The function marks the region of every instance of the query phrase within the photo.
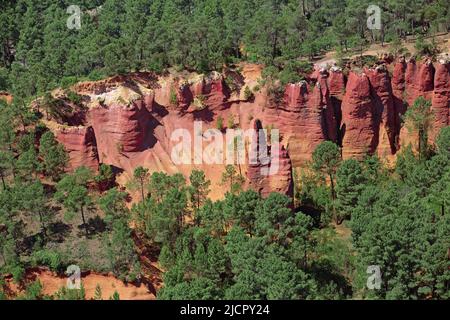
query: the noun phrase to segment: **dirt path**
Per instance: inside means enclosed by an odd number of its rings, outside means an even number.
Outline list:
[[[363,51],[363,55],[369,55],[376,56],[381,53],[389,51],[390,47],[390,43],[385,43],[383,47],[380,43],[376,43],[371,45]],[[443,53],[450,53],[450,33],[441,34],[435,35],[435,41],[439,44],[441,49]],[[335,61],[335,51],[329,51],[321,58],[314,62],[317,66],[324,64],[332,65]],[[415,53],[415,39],[411,38],[406,41],[402,41],[402,45],[411,53]],[[360,55],[359,52],[355,52],[349,51],[348,54],[350,58],[354,58]],[[431,36],[425,39],[429,40],[433,37]]]
[[[155,295],[151,293],[147,286],[143,284],[139,286],[132,284],[126,284],[120,280],[110,275],[105,275],[93,273],[88,273],[83,275],[82,276],[82,281],[85,291],[87,300],[93,299],[97,285],[101,286],[102,294],[102,298],[105,300],[109,299],[117,290],[121,300],[155,300]],[[43,287],[42,293],[45,295],[53,295],[61,288],[66,286],[67,278],[59,276],[48,270],[44,269],[32,269],[27,272],[26,277],[27,284],[36,280],[40,281]],[[9,290],[10,294],[15,294],[23,292],[18,286],[13,283],[11,278],[6,278],[7,286]]]

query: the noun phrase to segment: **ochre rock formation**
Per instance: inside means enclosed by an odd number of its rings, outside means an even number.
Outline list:
[[[265,195],[273,191],[292,195],[292,169],[307,165],[315,148],[322,142],[328,140],[334,141],[341,146],[344,159],[354,157],[360,159],[367,154],[375,154],[386,160],[394,159],[401,147],[414,142],[417,137],[408,132],[403,123],[402,116],[417,97],[422,96],[431,100],[434,119],[430,136],[432,142],[441,127],[449,125],[449,83],[450,75],[448,59],[433,63],[429,60],[417,61],[400,58],[392,64],[386,60],[380,61],[375,67],[349,71],[349,75],[337,67],[317,69],[306,81],[286,85],[281,95],[275,96],[269,95],[267,86],[260,87],[261,67],[256,65],[243,65],[240,92],[233,92],[227,85],[222,74],[215,72],[208,75],[199,75],[194,73],[172,74],[157,76],[150,73],[135,73],[125,76],[119,76],[100,81],[81,83],[71,88],[83,95],[87,109],[82,126],[58,129],[57,136],[70,152],[71,169],[84,165],[94,168],[100,163],[111,164],[124,173],[118,177],[120,183],[126,183],[132,175],[134,168],[141,165],[153,171],[164,171],[170,174],[180,172],[187,177],[193,168],[201,169],[212,182],[212,198],[221,198],[225,192],[219,182],[225,167],[225,161],[213,164],[196,162],[194,152],[187,154],[188,163],[174,163],[172,151],[180,142],[171,136],[180,129],[189,135],[192,152],[195,138],[202,137],[207,130],[213,130],[225,140],[227,129],[253,129],[257,118],[265,129],[278,129],[280,134],[280,147],[270,142],[268,162],[240,165],[239,170],[247,179],[246,185]],[[276,157],[279,161],[276,174],[265,176],[260,174],[262,168],[274,168]],[[246,87],[253,89],[253,99],[244,100],[242,90]],[[195,127],[200,122],[202,126],[201,132],[195,132]]]
[[[371,95],[374,102],[374,122],[375,130],[378,130],[379,139],[377,151],[379,157],[383,159],[388,158],[396,152],[396,117],[394,101],[390,77],[385,65],[382,65],[372,69],[366,69],[365,71],[368,76],[372,90]]]
[[[269,195],[272,192],[278,192],[293,197],[293,191],[292,166],[288,153],[281,144],[275,145],[268,144],[262,131],[263,127],[260,120],[256,119],[253,123],[254,133],[252,137],[249,154],[249,163],[247,172],[248,186],[258,192],[264,197]]]
[[[85,166],[91,169],[95,172],[98,168],[99,164],[95,134],[92,127],[69,127],[67,128],[57,129],[56,135],[56,139],[65,146],[65,148],[69,155],[70,160],[69,163],[69,169],[73,170],[81,166]]]
[[[450,80],[450,61],[446,60],[440,60],[436,66],[436,71],[434,81],[434,90],[432,100],[432,110],[434,117],[433,126],[431,129],[432,131],[431,137],[432,142],[438,134],[440,129],[449,125],[450,125]]]
[[[341,131],[343,135],[342,148],[342,155],[345,160],[352,157],[360,159],[365,155],[374,153],[378,143],[378,134],[375,111],[375,103],[371,96],[371,88],[369,79],[365,73],[358,74],[352,71],[349,75],[346,91],[342,104],[342,120]]]
[[[423,97],[428,100],[432,99],[434,87],[434,76],[435,70],[431,60],[429,59],[425,59],[421,62],[417,62],[412,58],[407,64],[405,75],[405,88],[404,101],[406,105],[406,109],[413,104],[418,97]],[[413,146],[413,149],[417,149],[417,134],[412,131],[412,126],[406,122],[400,129],[399,141],[400,145],[404,147],[410,144]]]
[[[99,156],[101,162],[108,161],[109,157],[126,152],[136,152],[143,151],[146,147],[147,139],[149,135],[148,126],[152,117],[145,103],[145,99],[139,99],[128,104],[117,102],[113,104],[104,106],[99,104],[90,111],[91,122],[97,137],[97,144],[100,151]]]
[[[401,57],[394,65],[393,73],[391,82],[395,113],[395,120],[396,136],[400,135],[399,134],[401,123],[401,118],[406,111],[406,104],[403,102],[405,94],[405,77],[406,69],[407,65],[404,57]],[[398,148],[398,141],[396,141],[396,145]]]

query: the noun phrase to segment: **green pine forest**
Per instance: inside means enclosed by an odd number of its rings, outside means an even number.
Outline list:
[[[421,38],[450,29],[450,11],[447,0],[393,0],[377,1],[355,0],[98,0],[92,1],[0,0],[0,90],[13,93],[14,101],[9,105],[0,98],[0,275],[12,274],[13,281],[25,288],[15,299],[85,299],[84,290],[62,289],[52,296],[44,295],[39,281],[28,283],[25,278],[27,268],[44,266],[62,275],[70,264],[80,265],[81,269],[112,273],[124,282],[144,282],[150,271],[141,258],[144,253],[157,260],[161,270],[162,287],[156,294],[161,299],[450,299],[450,126],[442,129],[434,146],[428,143],[429,103],[420,97],[406,115],[420,132],[421,147],[418,153],[409,148],[403,148],[393,169],[375,156],[368,156],[362,161],[341,159],[339,147],[331,142],[321,143],[314,152],[308,170],[294,172],[295,199],[274,193],[264,199],[256,192],[243,189],[243,179],[236,167],[227,166],[220,181],[227,192],[222,201],[209,200],[210,182],[202,171],[193,170],[189,178],[136,168],[127,188],[139,194],[139,201],[129,208],[130,195],[116,184],[114,167],[102,164],[97,174],[84,167],[67,173],[68,153],[39,119],[43,116],[27,107],[29,102],[57,87],[66,87],[84,79],[97,80],[112,75],[141,70],[163,73],[168,68],[206,72],[244,61],[262,63],[285,81],[295,81],[305,62],[332,49],[344,54],[373,43],[394,43],[411,36],[421,39],[428,49],[434,46]],[[85,11],[102,7],[96,15],[83,14],[81,30],[70,30],[66,27],[67,7],[76,3]],[[366,29],[366,7],[377,3],[382,9],[383,30],[372,31]],[[367,266],[378,265],[382,273],[380,289],[367,289]],[[0,279],[0,299],[11,298],[6,291],[3,275]],[[95,296],[102,297],[99,287]],[[115,293],[110,299],[121,299]]]

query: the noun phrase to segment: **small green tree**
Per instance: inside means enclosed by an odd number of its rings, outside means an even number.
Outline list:
[[[317,173],[325,175],[329,178],[331,186],[331,197],[334,202],[336,196],[335,191],[335,187],[334,178],[338,167],[340,163],[341,159],[339,148],[337,145],[330,141],[325,141],[318,145],[314,151],[312,157],[312,167]]]
[[[216,128],[221,131],[225,128],[224,127],[223,120],[224,120],[222,116],[218,116],[216,124]]]
[[[239,193],[242,189],[242,187],[245,181],[244,177],[238,174],[234,166],[232,165],[226,165],[225,170],[222,174],[221,183],[221,185],[228,185],[229,189],[229,191],[233,194]]]
[[[436,143],[438,153],[448,158],[450,158],[450,126],[448,126],[441,129],[437,138]]]
[[[319,176],[324,177],[329,179],[330,185],[330,190],[331,208],[333,217],[337,221],[335,206],[336,195],[335,188],[335,175],[338,168],[341,160],[341,156],[339,148],[337,145],[330,141],[325,141],[318,145],[314,151],[312,157],[312,168]]]
[[[47,225],[51,222],[52,218],[52,212],[48,206],[47,201],[48,201],[45,192],[44,187],[40,181],[37,180],[33,182],[20,187],[19,194],[19,206],[27,215],[32,216],[37,214],[38,218],[44,238],[47,234]]]
[[[94,177],[94,181],[96,182],[99,189],[101,191],[107,190],[109,188],[114,185],[114,181],[115,177],[112,168],[112,166],[103,164],[101,164],[99,168],[99,172],[98,172],[97,176]]]
[[[137,255],[131,229],[126,218],[118,218],[113,221],[111,225],[111,231],[104,235],[103,242],[106,258],[110,265],[110,267],[116,276],[125,281],[135,281],[140,272],[140,265],[138,255]]]
[[[211,182],[207,180],[203,171],[199,170],[192,170],[190,177],[190,181],[191,185],[189,189],[191,197],[191,201],[195,209],[199,210],[206,200],[210,190],[209,189]]]
[[[24,180],[28,180],[33,177],[36,178],[38,173],[41,169],[41,165],[38,159],[38,155],[35,149],[33,148],[20,154],[16,162],[16,165],[20,178]]]
[[[177,106],[178,102],[178,99],[176,90],[173,88],[171,88],[170,91],[170,104],[174,106]]]
[[[136,168],[135,169],[133,175],[133,180],[131,186],[133,187],[137,185],[138,188],[141,194],[141,200],[144,201],[145,199],[145,190],[149,182],[150,174],[149,175],[149,170],[140,166]]]
[[[427,154],[428,138],[428,134],[430,129],[432,125],[433,116],[431,110],[431,102],[423,97],[421,96],[415,100],[413,104],[407,111],[404,116],[406,122],[409,126],[409,130],[417,132],[418,144],[418,152],[421,159],[425,158]]]
[[[97,284],[95,290],[94,296],[94,300],[103,300],[102,295],[102,290],[99,284]]]
[[[336,219],[337,219],[336,223],[340,224],[344,218],[349,217],[352,211],[356,206],[360,195],[364,187],[365,177],[361,166],[357,160],[353,159],[349,159],[342,162],[336,173]]]
[[[60,175],[65,171],[69,157],[63,145],[62,145],[57,142],[53,133],[47,130],[42,136],[40,140],[39,152],[39,156],[42,160],[42,168],[45,173],[50,176],[55,180],[59,179]]]
[[[63,177],[56,187],[55,199],[63,205],[69,213],[80,212],[86,237],[87,239],[89,232],[89,227],[86,221],[86,211],[93,202],[88,189],[88,183],[92,176],[92,172],[88,169],[84,167],[80,167],[72,174],[67,175]]]
[[[111,296],[109,300],[120,300],[120,297],[118,292],[116,291],[115,290],[112,296]]]
[[[105,220],[110,227],[114,221],[120,218],[126,218],[129,212],[125,202],[127,195],[125,192],[121,192],[116,188],[112,188],[106,192],[103,196],[98,199],[98,204],[100,208],[105,214]]]

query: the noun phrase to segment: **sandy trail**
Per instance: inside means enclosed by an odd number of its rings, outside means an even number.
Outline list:
[[[155,297],[144,284],[138,286],[130,283],[126,284],[120,280],[111,275],[105,275],[89,272],[82,275],[82,282],[84,287],[87,300],[93,299],[97,285],[101,286],[102,296],[103,300],[107,300],[113,295],[116,290],[119,295],[121,300],[154,300]],[[42,293],[45,295],[53,295],[61,288],[66,286],[67,278],[59,276],[48,270],[44,269],[32,269],[27,272],[26,279],[27,283],[30,283],[38,279],[41,283],[43,287]],[[6,280],[8,292],[11,294],[21,293],[22,291],[18,286],[13,283],[11,278],[7,276]]]

